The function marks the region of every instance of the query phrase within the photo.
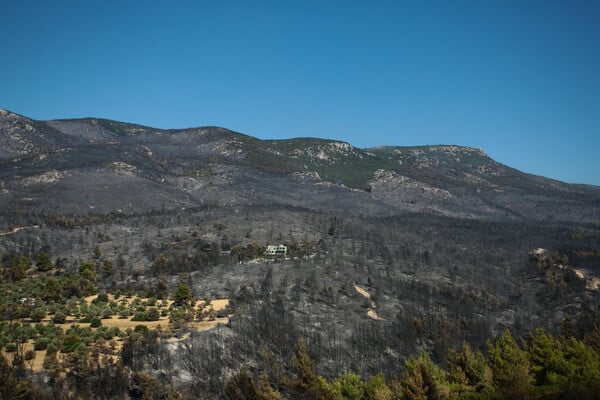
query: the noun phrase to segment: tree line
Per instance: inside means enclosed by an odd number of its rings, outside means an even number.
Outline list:
[[[160,338],[154,331],[141,330],[128,338],[118,359],[104,357],[97,349],[73,351],[62,363],[46,360],[47,379],[37,380],[4,356],[0,354],[0,398],[5,399],[145,399],[218,398],[237,400],[269,400],[292,399],[347,400],[502,399],[596,399],[600,390],[600,331],[596,329],[582,340],[569,335],[568,331],[555,336],[541,329],[517,339],[507,330],[494,341],[488,341],[486,353],[482,352],[465,343],[459,348],[449,350],[447,366],[443,368],[434,362],[426,351],[406,360],[402,372],[386,371],[364,378],[349,370],[330,380],[319,374],[306,340],[301,336],[295,344],[291,358],[285,366],[266,364],[243,365],[225,380],[217,392],[210,393],[192,392],[184,387],[176,387],[163,376],[149,373],[148,366],[168,371],[173,362],[167,352],[161,351],[158,345]]]
[[[435,363],[426,351],[405,361],[403,373],[395,374],[386,371],[363,379],[353,371],[346,371],[336,378],[329,381],[317,373],[316,365],[310,355],[305,339],[301,337],[296,344],[292,355],[290,368],[282,375],[276,372],[272,374],[269,366],[243,366],[229,380],[223,389],[226,397],[233,400],[319,399],[324,400],[393,400],[458,399],[596,399],[600,390],[600,332],[597,328],[583,340],[578,340],[567,332],[555,336],[540,328],[526,336],[516,340],[507,329],[496,341],[488,341],[486,354],[465,343],[458,349],[451,349],[448,354],[447,368],[443,368]]]

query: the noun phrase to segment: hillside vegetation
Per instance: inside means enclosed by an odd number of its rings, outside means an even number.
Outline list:
[[[523,173],[490,159],[482,150],[449,145],[360,149],[339,141],[311,138],[266,141],[217,127],[167,130],[93,118],[39,122],[4,110],[0,112],[0,306],[2,395],[25,398],[378,398],[593,398],[596,385],[600,291],[600,187],[564,183]],[[286,245],[286,254],[267,256],[266,247]]]

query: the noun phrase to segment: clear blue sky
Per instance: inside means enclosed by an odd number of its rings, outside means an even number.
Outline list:
[[[567,181],[600,184],[600,1],[457,0],[437,1],[280,1],[252,1],[0,0],[0,107],[37,119],[50,119],[94,116],[167,128],[218,125],[262,138],[314,136],[345,140],[359,147],[385,145],[454,144],[481,147],[497,160],[524,171]]]

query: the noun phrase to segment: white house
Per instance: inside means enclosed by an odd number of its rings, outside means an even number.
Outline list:
[[[287,252],[287,246],[280,244],[278,245],[268,245],[266,250],[265,253],[267,256],[273,256],[280,255],[285,256]]]

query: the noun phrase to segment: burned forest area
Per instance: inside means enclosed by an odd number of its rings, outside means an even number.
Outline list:
[[[305,138],[267,142],[218,127],[166,130],[99,119],[37,121],[3,110],[0,114],[0,382],[0,398],[81,399],[152,399],[207,398],[251,399],[596,398],[600,379],[600,187],[572,185],[521,172],[492,160],[482,150],[456,146],[385,147],[360,149],[343,142]]]

